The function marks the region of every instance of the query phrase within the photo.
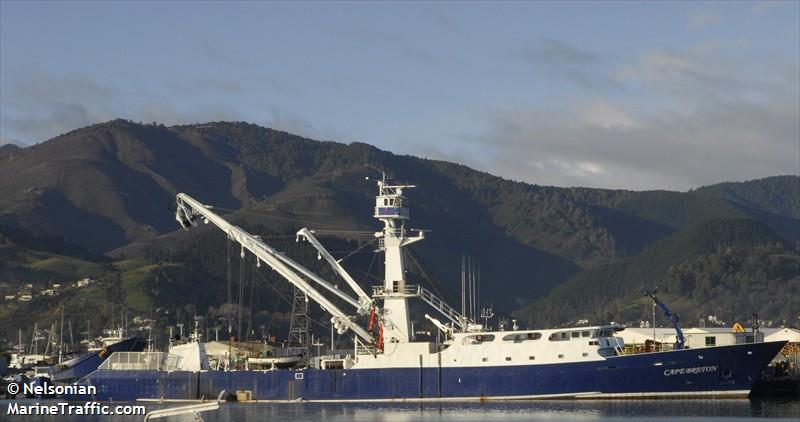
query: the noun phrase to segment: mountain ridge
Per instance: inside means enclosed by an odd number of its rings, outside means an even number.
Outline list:
[[[471,255],[482,268],[483,304],[494,304],[499,312],[518,311],[521,318],[535,322],[524,309],[588,273],[638,257],[658,243],[712,220],[726,227],[743,220],[755,222],[770,232],[769,242],[779,242],[795,255],[800,233],[800,176],[788,175],[742,182],[725,182],[682,192],[549,187],[508,180],[460,164],[390,153],[363,143],[321,142],[243,122],[217,122],[169,127],[116,120],[68,132],[46,142],[0,155],[0,227],[37,239],[61,239],[67,247],[52,252],[78,256],[104,255],[115,262],[140,262],[142,266],[160,265],[144,284],[126,284],[139,304],[177,303],[157,291],[179,294],[173,289],[159,289],[159,283],[172,280],[182,286],[197,277],[215,298],[192,298],[194,304],[205,307],[224,299],[216,289],[222,273],[201,262],[186,264],[186,259],[205,247],[191,240],[212,234],[178,232],[170,207],[177,192],[186,192],[204,203],[212,205],[237,225],[282,236],[292,235],[299,227],[374,230],[378,225],[372,216],[375,188],[364,176],[377,176],[380,171],[420,186],[409,191],[413,227],[433,229],[425,241],[411,248],[452,304],[458,297],[461,254]],[[354,248],[360,241],[340,233],[327,241]],[[359,274],[368,273],[369,260],[357,260],[348,268]],[[123,283],[122,272],[110,268],[108,283]],[[421,271],[411,269],[413,282],[428,283]],[[703,249],[674,264],[680,265],[710,251]],[[607,296],[618,293],[615,286],[608,286]],[[221,252],[204,251],[207,260]],[[24,280],[6,280],[9,287]],[[307,265],[315,265],[310,254]]]

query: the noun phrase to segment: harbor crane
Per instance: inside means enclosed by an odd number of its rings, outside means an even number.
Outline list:
[[[685,349],[685,338],[680,324],[678,315],[671,312],[669,309],[656,295],[658,288],[657,288],[652,291],[645,290],[645,295],[651,298],[654,302],[663,312],[666,317],[669,318],[673,325],[676,332],[676,342],[674,345],[674,350]]]

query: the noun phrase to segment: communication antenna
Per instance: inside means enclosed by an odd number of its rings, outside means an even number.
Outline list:
[[[494,317],[494,315],[492,307],[490,306],[489,308],[485,307],[481,309],[481,318],[484,319],[484,328],[488,330],[488,320],[489,320]]]

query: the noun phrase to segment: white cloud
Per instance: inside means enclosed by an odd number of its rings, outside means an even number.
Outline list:
[[[775,79],[778,69],[786,65],[776,60],[768,63],[745,60],[726,54],[723,48],[711,48],[707,42],[681,51],[653,50],[642,51],[632,62],[624,64],[614,71],[614,78],[622,84],[636,84],[638,92],[646,92],[656,99],[661,98],[679,99],[690,104],[712,100],[731,100],[764,98],[765,96],[780,95],[787,83],[797,85],[797,82],[786,81],[781,77]]]
[[[626,112],[620,108],[614,106],[606,101],[598,100],[579,111],[580,120],[589,125],[596,126],[605,129],[619,129],[623,130],[636,128],[641,126],[641,123]]]
[[[494,162],[491,168],[508,176],[541,184],[572,185],[640,189],[667,188],[685,189],[726,180],[741,180],[788,173],[799,174],[798,162],[800,131],[797,118],[800,114],[797,98],[790,95],[759,104],[740,102],[702,104],[691,112],[677,111],[644,117],[640,125],[633,128],[600,128],[563,116],[549,115],[540,111],[516,112],[509,116],[495,115],[495,129],[486,138],[487,144],[494,147]],[[520,167],[518,163],[526,157],[533,157],[546,165],[532,168]],[[600,172],[585,171],[593,168],[604,170]],[[596,167],[587,167],[584,163],[591,163]]]
[[[490,151],[486,169],[496,174],[533,183],[547,185],[638,189],[686,189],[727,180],[745,180],[779,174],[798,173],[800,128],[796,117],[799,113],[797,102],[785,98],[772,100],[769,104],[734,103],[705,105],[691,113],[675,112],[647,116],[639,119],[636,126],[617,126],[599,127],[595,124],[573,118],[568,114],[557,114],[542,110],[501,110],[491,113],[492,129],[475,141]]]
[[[490,128],[481,136],[471,138],[477,147],[488,151],[483,169],[510,178],[546,185],[646,189],[685,189],[728,180],[744,180],[780,174],[799,174],[800,170],[800,72],[796,58],[788,62],[781,58],[761,63],[739,62],[726,46],[706,44],[703,48],[691,47],[683,51],[647,50],[609,72],[624,88],[613,96],[590,93],[590,99],[577,98],[564,110],[537,107],[493,109],[486,112]]]

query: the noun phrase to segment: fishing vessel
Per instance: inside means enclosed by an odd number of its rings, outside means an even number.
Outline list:
[[[241,246],[241,253],[255,255],[257,265],[266,265],[330,314],[330,322],[340,335],[351,334],[353,343],[345,353],[323,355],[310,358],[305,366],[270,370],[209,370],[202,342],[181,345],[165,353],[117,353],[78,383],[95,387],[94,400],[193,399],[216,397],[222,390],[245,392],[248,399],[264,401],[402,401],[569,398],[725,397],[746,396],[764,368],[786,342],[766,342],[691,349],[679,345],[672,351],[625,355],[621,338],[614,335],[625,327],[614,325],[553,329],[493,330],[468,318],[422,286],[406,284],[403,248],[425,239],[425,232],[405,227],[411,217],[404,192],[416,186],[391,182],[384,177],[378,181],[373,216],[384,225],[375,235],[385,263],[383,284],[374,287],[369,295],[306,227],[297,232],[297,238],[311,244],[351,291],[343,290],[241,228],[234,226],[205,205],[185,194],[177,194],[176,220],[187,230],[201,224],[213,224]],[[409,303],[413,298],[427,303],[445,322],[426,314],[426,318],[440,330],[443,342],[416,341],[412,333]]]
[[[50,368],[49,375],[53,382],[62,383],[75,381],[87,375],[98,368],[108,357],[117,352],[138,352],[144,350],[147,345],[147,340],[135,335],[126,338],[122,338],[115,342],[110,342],[95,350],[90,349],[87,353],[80,356],[55,365]]]

